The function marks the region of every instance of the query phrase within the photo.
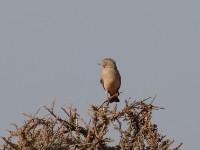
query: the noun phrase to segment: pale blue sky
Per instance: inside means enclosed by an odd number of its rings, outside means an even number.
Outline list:
[[[99,82],[101,69],[97,64],[102,58],[110,57],[116,60],[119,69],[122,77],[122,85],[120,91],[124,92],[119,96],[122,101],[131,96],[133,100],[138,99],[143,99],[157,94],[157,99],[155,103],[166,108],[166,110],[156,112],[153,119],[158,125],[160,131],[171,139],[175,139],[177,143],[184,142],[182,149],[198,149],[199,145],[200,125],[199,111],[200,85],[200,16],[199,1],[188,1],[184,0],[170,1],[121,1],[117,0],[103,1],[54,1],[50,0],[42,1],[5,1],[0,1],[0,106],[0,135],[3,136],[9,135],[6,130],[10,128],[9,124],[14,122],[19,123],[25,119],[19,112],[34,113],[41,104],[51,105],[52,97],[57,96],[56,105],[58,108],[64,104],[72,104],[79,109],[79,113],[85,114],[90,104],[99,104],[105,99],[106,95],[102,87]]]

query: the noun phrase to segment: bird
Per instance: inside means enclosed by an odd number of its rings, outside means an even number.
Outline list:
[[[98,63],[102,68],[102,70],[100,82],[102,85],[107,94],[107,98],[109,98],[108,93],[112,98],[109,99],[110,104],[111,103],[114,102],[118,102],[120,101],[118,97],[119,95],[119,89],[121,85],[121,77],[119,72],[117,68],[116,62],[111,58],[105,58],[99,63]]]

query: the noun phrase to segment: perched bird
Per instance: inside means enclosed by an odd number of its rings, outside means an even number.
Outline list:
[[[121,83],[121,77],[116,65],[115,61],[113,59],[109,58],[106,58],[104,59],[98,64],[102,66],[102,72],[100,82],[103,86],[103,87],[105,90],[107,94],[107,98],[108,97],[108,93],[109,93],[111,98],[113,95],[117,95],[115,96],[109,100],[110,103],[115,102],[119,102],[118,95],[119,97],[119,91],[118,91],[120,87]]]

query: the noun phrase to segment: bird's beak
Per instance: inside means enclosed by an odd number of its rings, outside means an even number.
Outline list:
[[[101,62],[99,62],[98,65],[101,65]]]

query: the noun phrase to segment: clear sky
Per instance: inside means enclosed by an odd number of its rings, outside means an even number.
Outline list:
[[[85,114],[90,104],[99,104],[107,97],[99,82],[101,69],[97,64],[102,59],[108,57],[115,59],[122,77],[122,85],[120,91],[124,92],[119,96],[122,101],[131,96],[133,100],[138,99],[143,99],[157,94],[157,98],[155,104],[165,107],[166,110],[155,112],[153,120],[158,124],[159,130],[169,138],[175,140],[177,144],[183,142],[183,149],[199,149],[200,103],[200,16],[200,1],[188,1],[184,0],[170,1],[121,1],[117,0],[103,1],[54,1],[50,0],[42,1],[25,1],[27,0],[9,1],[0,1],[0,117],[0,135],[3,136],[9,135],[6,130],[12,127],[8,125],[14,122],[20,124],[20,122],[26,118],[19,114],[22,112],[33,113],[43,104],[50,105],[54,96],[57,98],[56,103],[57,109],[64,104],[72,104],[78,108],[80,114]]]

